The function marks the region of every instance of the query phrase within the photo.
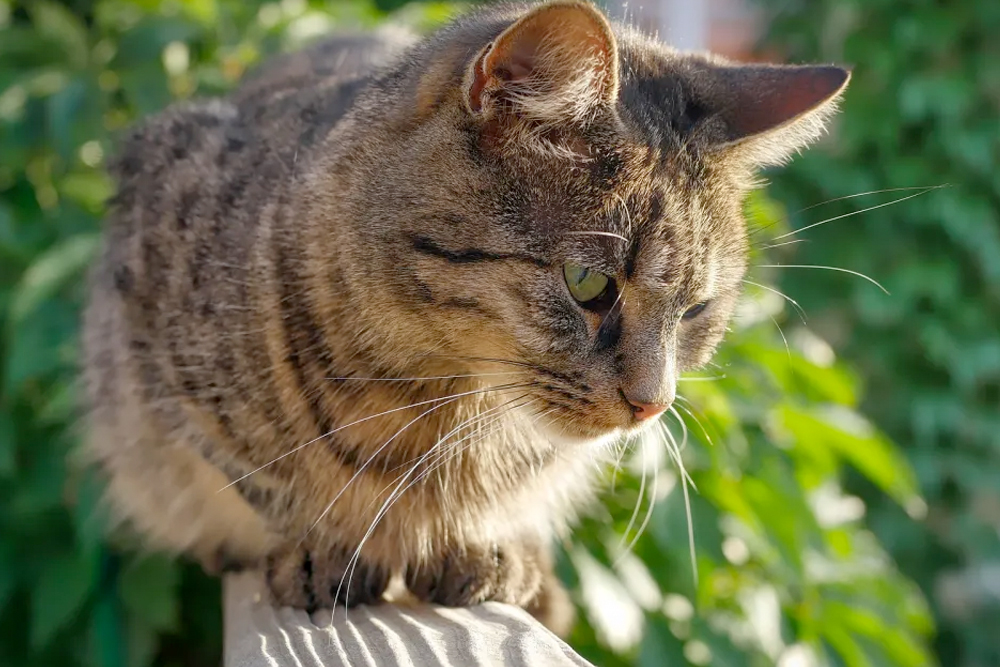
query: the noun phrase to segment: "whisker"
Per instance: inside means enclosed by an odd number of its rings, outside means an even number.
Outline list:
[[[845,273],[859,277],[871,283],[888,295],[891,293],[877,281],[870,277],[862,273],[844,268],[819,265],[797,265],[775,264],[773,265],[758,265],[759,268],[795,268],[818,269],[823,269]]]
[[[786,337],[779,323],[774,317],[769,315],[769,317],[776,327],[779,332],[779,334],[783,341],[789,361],[791,361],[791,355],[789,345]]]
[[[768,250],[784,246],[801,243],[806,243],[810,241],[807,239],[795,239],[786,241],[779,243],[767,244],[758,247],[762,250]]]
[[[641,451],[641,474],[639,491],[636,503],[629,521],[622,535],[619,545],[620,548],[628,538],[640,511],[645,495],[647,471],[646,448],[644,440],[640,445]]]
[[[506,364],[535,370],[539,370],[539,366],[530,363],[504,359],[484,357],[458,356],[454,356],[453,359],[467,361],[476,361]]]
[[[438,453],[438,457],[430,463],[432,464],[416,478],[400,493],[403,493],[417,483],[445,465],[459,455],[466,451],[478,442],[482,442],[489,434],[484,435],[479,441],[472,442],[461,448],[456,447],[461,443],[468,440],[473,436],[480,433],[477,431],[460,439],[452,444],[451,451],[443,450]],[[528,406],[540,399],[533,399],[515,406],[506,412]],[[489,423],[490,427],[496,425],[508,414],[504,413],[493,418]]]
[[[334,497],[306,532],[306,536],[328,515],[334,505],[352,484],[363,472],[372,461],[398,436],[415,423],[431,412],[448,405],[458,400],[458,398],[452,398],[444,403],[434,406],[423,412],[415,418],[408,422],[380,446],[366,461],[361,467],[357,469],[345,485]]]
[[[624,242],[628,243],[629,241],[626,237],[616,233],[603,231],[570,231],[566,234],[579,235],[593,235],[610,237],[622,240]]]
[[[686,469],[681,458],[682,447],[678,447],[676,440],[673,434],[662,420],[657,422],[657,425],[665,436],[664,444],[670,443],[667,447],[668,453],[677,465],[682,478],[686,479],[687,483],[697,491],[697,486]],[[683,447],[686,447],[687,441],[683,440]]]
[[[708,445],[714,447],[714,443],[706,428],[691,407],[686,407],[679,402],[670,408],[675,407],[682,410],[697,424],[703,435]],[[680,401],[691,404],[689,400],[682,396],[678,395],[676,398]],[[675,412],[675,414],[680,420],[680,415]]]
[[[628,205],[627,204],[621,194],[615,192],[614,194],[618,199],[621,204],[626,220],[629,234],[633,234],[633,224]]]
[[[622,460],[624,455],[627,450],[627,441],[621,440],[615,443],[615,447],[617,451],[614,464],[612,468],[612,477],[610,487],[610,494],[615,494],[617,474],[621,471]]]
[[[601,330],[609,318],[610,318],[618,304],[621,300],[623,310],[625,303],[626,302],[622,300],[625,294],[627,283],[623,282],[615,301],[596,329],[597,338],[595,340],[595,345],[600,338],[599,334]]]
[[[363,472],[367,467],[387,446],[412,425],[428,414],[448,405],[456,401],[463,396],[456,395],[445,402],[434,406],[425,411],[407,423],[395,433],[376,450],[369,458],[352,476],[345,485],[336,495],[327,506],[321,514],[306,532],[307,536],[328,514],[334,505],[350,486]]]
[[[354,553],[348,566],[350,575],[346,578],[349,590],[361,551],[379,523],[395,503],[417,480],[416,480],[400,490],[402,486],[421,463],[418,461],[400,481],[390,494],[379,510]],[[334,597],[338,600],[344,581],[343,576]],[[439,440],[424,456],[429,455],[443,441]],[[421,474],[424,476],[434,469],[433,467]],[[538,399],[533,399],[527,403],[530,403]]]
[[[779,290],[772,287],[745,279],[743,279],[743,283],[768,291],[781,297],[794,307],[798,313],[803,324],[806,324],[806,315],[804,310],[798,302]]]
[[[613,566],[617,566],[627,553],[631,553],[648,526],[650,520],[657,500],[658,490],[659,468],[653,471],[652,480],[652,487],[649,500],[645,514],[636,533],[622,554],[614,562]]]
[[[490,414],[524,398],[528,394],[521,394],[521,395],[497,406],[490,408],[463,421],[457,426],[440,438],[436,444],[429,449],[432,449],[448,439],[464,428],[468,427],[474,422],[482,419]],[[423,458],[424,453],[393,468],[392,472],[408,464]]]
[[[934,186],[913,186],[888,188],[852,194],[829,199],[819,203],[801,209],[796,213],[800,213],[835,202],[864,196],[894,192],[921,190],[928,192],[935,189],[950,187],[950,184],[941,184]]]
[[[676,410],[672,404],[668,409],[669,413],[675,417],[680,425],[682,430],[682,441],[679,450],[682,451],[687,447],[689,436],[688,428],[685,422]]]
[[[697,564],[696,548],[688,483],[690,479],[683,464],[673,435],[662,422],[659,422],[662,432],[673,444],[673,448],[667,447],[668,452],[682,473],[681,478],[681,486],[683,494],[688,531],[689,548],[692,566],[692,571],[695,588],[699,587],[699,578]],[[692,481],[691,486],[696,489]]]
[[[534,382],[528,383],[516,383],[463,392],[439,398],[430,399],[395,408],[359,419],[331,430],[282,454],[263,465],[234,480],[220,489],[217,493],[221,492],[283,459],[312,444],[349,427],[386,415],[404,410],[450,399],[455,399],[466,396],[495,391],[532,386]]]
[[[442,380],[485,377],[507,375],[518,375],[519,371],[507,371],[505,372],[499,372],[475,374],[464,374],[443,376],[403,377],[384,378],[364,377],[327,377],[326,380],[333,381],[353,381],[394,382],[411,381]]]
[[[835,221],[878,209],[903,202],[923,195],[934,190],[947,186],[943,185],[926,187],[919,192],[876,205],[855,211],[832,217],[780,235],[773,238],[772,241],[777,241],[787,237],[796,235],[807,230]],[[840,199],[845,199],[852,196],[847,196]]]

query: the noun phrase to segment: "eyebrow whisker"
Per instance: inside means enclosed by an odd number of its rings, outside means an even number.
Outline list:
[[[581,235],[586,235],[605,236],[618,239],[629,244],[629,239],[622,235],[613,232],[599,231],[570,231],[566,234]]]

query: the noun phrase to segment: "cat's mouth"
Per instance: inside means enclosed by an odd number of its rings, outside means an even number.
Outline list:
[[[620,390],[617,396],[610,396],[603,400],[593,397],[575,397],[573,401],[564,390],[553,391],[549,386],[544,386],[545,394],[541,399],[545,406],[540,412],[539,422],[550,439],[557,443],[564,440],[570,443],[608,439],[623,435],[635,435],[655,423],[670,406],[630,402]]]

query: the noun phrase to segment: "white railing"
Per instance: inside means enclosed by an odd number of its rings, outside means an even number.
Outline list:
[[[489,603],[472,608],[452,609],[442,607],[388,604],[337,611],[332,617],[327,609],[311,615],[288,608],[278,609],[271,605],[261,576],[255,572],[228,576],[224,583],[225,642],[224,667],[593,667],[521,609],[497,603]]]

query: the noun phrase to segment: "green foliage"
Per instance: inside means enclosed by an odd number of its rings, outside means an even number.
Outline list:
[[[1000,561],[1000,327],[1000,132],[996,116],[1000,77],[1000,5],[990,0],[971,0],[957,3],[815,0],[808,2],[767,2],[778,10],[769,41],[794,60],[842,61],[856,66],[839,125],[826,151],[812,152],[775,177],[774,193],[791,207],[800,208],[847,195],[886,188],[947,185],[912,200],[855,215],[869,207],[920,192],[900,191],[842,200],[792,216],[795,228],[837,216],[848,216],[800,235],[810,241],[797,246],[795,263],[832,265],[866,273],[884,284],[893,294],[888,300],[863,283],[822,271],[786,271],[783,288],[808,311],[812,328],[828,336],[861,371],[867,388],[863,409],[905,449],[930,509],[925,521],[912,521],[860,479],[850,484],[871,506],[870,524],[906,572],[918,581],[933,603],[940,631],[935,647],[942,664],[960,666],[1000,665],[1000,602],[995,573]]]
[[[593,604],[584,604],[604,646],[582,644],[590,629],[578,636],[585,652],[597,664],[641,664],[774,665],[783,654],[810,653],[820,664],[921,666],[931,664],[924,638],[931,628],[929,613],[915,585],[904,580],[863,522],[864,503],[841,490],[838,480],[848,465],[899,506],[919,505],[912,473],[899,451],[856,411],[857,387],[851,373],[834,361],[831,349],[814,336],[792,336],[787,347],[777,326],[785,315],[782,297],[765,288],[752,293],[728,340],[708,372],[681,381],[680,422],[667,420],[676,443],[689,442],[681,457],[696,489],[688,494],[699,578],[694,579],[688,541],[685,493],[674,461],[663,455],[663,441],[654,439],[634,457],[635,466],[606,498],[601,512],[586,520],[567,556],[580,573],[582,600],[594,596]],[[622,556],[622,536],[636,533],[632,516],[635,503],[649,504],[641,491],[643,459],[656,473],[647,474],[646,496],[662,498],[651,510],[647,529],[635,543],[631,556]],[[751,201],[758,245],[765,245],[759,234],[776,235],[776,221],[767,216],[766,200]],[[637,646],[615,634],[635,613],[647,620],[647,631]],[[610,644],[626,662],[615,663],[607,651]],[[684,661],[666,663],[666,656],[684,656]],[[603,599],[619,599],[620,609]]]
[[[424,28],[448,16],[449,5],[399,6],[395,0],[244,2],[236,0],[84,0],[16,3],[0,0],[0,665],[211,665],[219,662],[221,635],[218,585],[190,566],[105,540],[99,485],[67,455],[77,441],[74,384],[83,271],[94,250],[105,200],[113,188],[104,171],[116,135],[132,121],[177,99],[226,91],[261,57],[337,27],[374,25],[392,8],[396,19]],[[683,382],[677,418],[667,422],[694,487],[688,494],[664,440],[652,438],[625,455],[611,490],[565,548],[560,567],[583,611],[572,643],[599,665],[772,665],[783,655],[812,652],[821,665],[931,665],[925,644],[931,623],[921,595],[899,572],[864,522],[865,504],[838,484],[846,469],[864,483],[863,496],[880,508],[919,508],[912,471],[893,444],[858,413],[858,382],[820,339],[797,332],[786,341],[776,325],[795,322],[782,299],[767,288],[753,288],[737,325],[712,370]],[[781,212],[761,196],[749,208],[759,246],[782,230]],[[894,300],[861,291],[846,321],[896,308]],[[959,284],[962,272],[939,260],[934,270]],[[991,347],[980,345],[978,367],[991,363]],[[839,282],[826,293],[831,299],[845,292]],[[689,526],[696,546],[693,562],[688,541]]]

